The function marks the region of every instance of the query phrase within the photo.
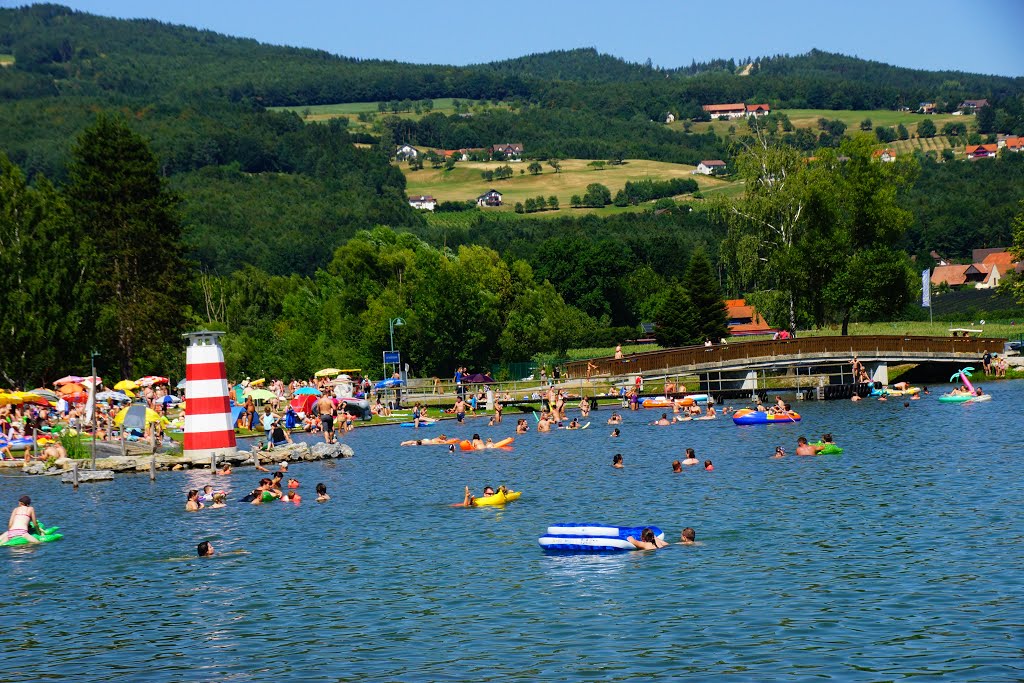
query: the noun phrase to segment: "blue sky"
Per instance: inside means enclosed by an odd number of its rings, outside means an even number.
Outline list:
[[[657,65],[672,67],[710,59],[804,52],[814,47],[913,68],[946,69],[1017,76],[1024,76],[1024,38],[1009,26],[1020,26],[1024,4],[1023,0],[857,0],[850,2],[771,0],[580,1],[518,0],[495,3],[454,0],[447,2],[373,1],[264,0],[53,0],[80,10],[109,16],[153,18],[277,44],[319,48],[346,56],[461,65],[495,60],[536,52],[586,46],[633,61],[651,60]],[[2,8],[25,3],[0,0]]]

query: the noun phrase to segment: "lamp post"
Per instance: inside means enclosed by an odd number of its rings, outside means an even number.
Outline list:
[[[398,317],[393,319],[389,319],[390,350],[390,351],[394,352],[394,342],[393,338],[394,332],[394,328],[405,324],[405,322],[402,318]]]
[[[96,453],[96,438],[98,427],[96,420],[96,383],[95,358],[100,355],[97,351],[92,350],[90,354],[91,364],[91,376],[92,410],[91,419],[93,430],[91,449],[91,469],[95,471]]]

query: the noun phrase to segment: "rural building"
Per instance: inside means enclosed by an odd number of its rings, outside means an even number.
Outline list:
[[[477,197],[476,202],[478,206],[502,206],[502,194],[496,190],[490,189],[489,191]]]
[[[1001,277],[998,266],[979,263],[974,264],[937,266],[933,271],[930,279],[933,286],[937,286],[944,283],[951,287],[972,287],[976,289],[991,289],[997,286]]]
[[[411,207],[430,211],[434,211],[438,202],[432,196],[426,195],[428,196],[411,196],[408,198],[408,202]]]
[[[1001,136],[997,141],[997,146],[1000,150],[1004,148],[1010,151],[1017,152],[1024,150],[1024,137],[1016,136]]]
[[[500,154],[508,161],[520,161],[524,150],[522,143],[505,143],[503,144],[492,145],[491,150],[492,155]]]
[[[966,148],[967,159],[974,160],[995,157],[998,151],[998,144],[984,144],[982,145],[968,145]]]
[[[397,146],[395,156],[397,160],[402,161],[410,159],[414,159],[418,157],[420,153],[417,149],[407,144]]]
[[[746,104],[742,103],[720,104],[702,105],[702,110],[708,113],[713,118],[717,118],[724,117],[730,119],[745,117],[747,115]]]
[[[726,170],[726,163],[721,160],[702,160],[698,165],[696,169],[693,173],[697,173],[706,175],[710,175],[724,173]]]
[[[675,117],[673,113],[668,113],[665,118],[665,122],[666,124],[670,124],[675,121]]]
[[[765,116],[770,113],[770,106],[767,104],[749,104],[745,106],[747,116],[754,116],[756,117]]]
[[[895,150],[887,148],[880,150],[875,150],[872,155],[872,156],[882,162],[888,163],[895,162],[897,156]]]
[[[982,107],[989,106],[988,99],[979,99],[977,100],[966,100],[962,102],[959,106],[959,110],[975,110]]]
[[[1020,273],[1024,271],[1024,261],[1017,261],[1013,254],[1003,249],[995,250],[983,250],[988,252],[981,261],[982,264],[997,268],[1000,274],[1004,274],[1012,272]],[[979,261],[976,257],[974,260]],[[973,250],[976,252],[981,250]]]
[[[729,331],[732,336],[743,336],[769,333],[774,331],[752,305],[746,305],[744,298],[743,299],[725,300]]]
[[[935,114],[935,102],[920,102],[918,108],[918,113],[925,114]]]

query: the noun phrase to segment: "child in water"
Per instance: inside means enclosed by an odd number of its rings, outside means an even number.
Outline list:
[[[326,485],[323,483],[318,483],[316,486],[316,491],[317,495],[316,502],[325,502],[331,499],[329,495],[328,496]]]

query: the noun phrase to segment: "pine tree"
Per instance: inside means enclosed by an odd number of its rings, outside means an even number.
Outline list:
[[[686,288],[698,316],[700,341],[709,339],[714,342],[729,335],[727,313],[720,287],[707,254],[701,249],[697,249],[691,256],[685,277]]]
[[[94,125],[84,131],[76,142],[69,170],[68,200],[84,245],[97,255],[85,276],[95,286],[94,315],[82,331],[91,344],[97,344],[110,365],[116,362],[122,377],[131,377],[133,363],[139,361],[150,368],[173,367],[174,360],[180,360],[180,333],[184,324],[186,265],[183,259],[182,230],[176,211],[177,197],[168,190],[158,172],[158,163],[147,142],[129,129],[123,118],[101,114]]]
[[[671,347],[691,345],[702,342],[700,321],[697,310],[686,291],[681,285],[675,284],[669,288],[666,296],[659,310],[656,321],[655,336],[658,344],[664,347]]]

